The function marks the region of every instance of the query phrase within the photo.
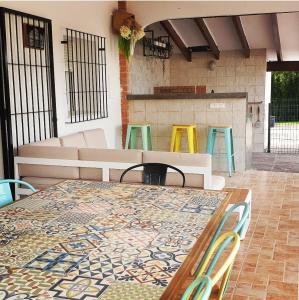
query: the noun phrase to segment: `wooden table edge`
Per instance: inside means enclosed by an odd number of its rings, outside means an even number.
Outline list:
[[[219,207],[199,237],[185,260],[170,282],[160,298],[161,300],[180,299],[186,288],[195,278],[191,275],[195,264],[196,264],[209,239],[216,229],[229,204],[243,202],[245,199],[249,191],[248,189],[240,189],[228,188],[223,190],[223,192],[228,192],[228,194]]]

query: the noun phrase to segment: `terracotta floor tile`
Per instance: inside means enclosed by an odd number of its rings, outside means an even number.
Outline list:
[[[298,284],[288,283],[277,281],[271,281],[270,279],[268,286],[268,290],[273,294],[283,295],[294,296],[298,296]]]
[[[298,297],[294,296],[282,295],[271,294],[273,293],[269,292],[267,294],[266,300],[298,300]]]
[[[240,249],[240,255],[236,259],[236,264],[232,273],[234,288],[230,289],[226,299],[249,300],[256,300],[260,299],[267,300],[298,300],[299,265],[299,174],[250,170],[225,179],[228,187],[250,188],[253,192],[252,218],[248,233]]]

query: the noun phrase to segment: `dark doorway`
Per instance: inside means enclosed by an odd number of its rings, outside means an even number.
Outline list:
[[[38,141],[52,137],[57,136],[57,129],[53,55],[52,30],[51,20],[17,11],[4,8],[0,8],[0,100],[1,130],[3,154],[4,174],[5,178],[14,178],[14,157],[17,153],[19,146],[24,144]]]

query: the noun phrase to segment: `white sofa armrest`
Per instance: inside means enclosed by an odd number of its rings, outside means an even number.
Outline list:
[[[212,178],[212,186],[211,184],[212,188],[210,189],[215,190],[222,190],[225,186],[225,178],[221,176],[217,176],[213,175]]]

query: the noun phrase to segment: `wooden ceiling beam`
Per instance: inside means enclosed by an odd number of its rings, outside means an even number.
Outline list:
[[[198,27],[208,44],[212,52],[216,59],[219,59],[220,55],[220,51],[206,23],[204,19],[204,18],[199,17],[201,18],[194,18],[194,21]]]
[[[187,48],[185,44],[177,33],[173,26],[172,25],[169,20],[164,20],[166,21],[161,21],[160,23],[170,37],[180,50],[183,55],[187,61],[191,62],[192,60],[192,52]]]
[[[270,61],[272,62],[267,62],[267,71],[299,71],[299,61]]]
[[[278,17],[277,14],[272,14],[271,17],[272,23],[272,27],[274,43],[277,55],[277,60],[279,61],[283,61],[283,57],[282,53],[281,42],[279,31],[278,21]]]
[[[250,49],[245,33],[240,16],[232,16],[232,20],[236,30],[238,36],[242,46],[243,52],[245,57],[248,58],[250,57]]]

